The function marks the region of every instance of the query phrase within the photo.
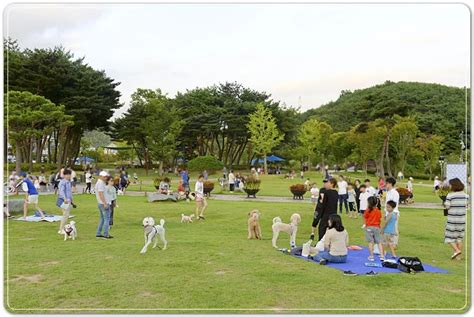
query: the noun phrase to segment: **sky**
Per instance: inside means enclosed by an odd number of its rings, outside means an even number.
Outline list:
[[[470,11],[463,4],[13,4],[4,9],[4,35],[16,39],[22,48],[44,48],[62,45],[96,69],[105,70],[108,75],[121,83],[118,87],[122,94],[121,102],[125,105],[113,115],[118,117],[127,109],[131,94],[138,88],[159,88],[171,97],[188,89],[235,81],[253,89],[270,93],[272,98],[287,106],[300,107],[302,111],[320,106],[338,98],[342,90],[361,89],[382,83],[387,80],[429,82],[461,87],[469,86],[470,66]]]

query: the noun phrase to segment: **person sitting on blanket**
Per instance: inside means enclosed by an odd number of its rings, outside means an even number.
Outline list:
[[[325,234],[322,240],[324,240],[324,251],[318,253],[314,258],[322,265],[326,265],[327,262],[340,263],[346,262],[347,258],[347,249],[349,242],[349,237],[348,233],[344,228],[342,224],[342,220],[340,216],[336,214],[331,214],[328,221],[328,229]]]

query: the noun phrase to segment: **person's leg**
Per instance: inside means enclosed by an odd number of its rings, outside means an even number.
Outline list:
[[[321,251],[323,252],[319,252],[314,256],[314,260],[318,262],[322,260],[324,260],[329,261],[327,260],[331,257],[330,256],[328,251]]]
[[[106,216],[105,214],[105,210],[102,204],[98,204],[100,218],[99,220],[99,224],[97,228],[96,235],[97,236],[101,236],[102,234],[102,229],[104,225]]]
[[[28,211],[28,205],[29,205],[27,200],[25,199],[23,207],[23,218],[25,218],[26,219]]]
[[[342,214],[342,207],[343,201],[343,197],[342,195],[338,195],[338,203],[339,207],[338,210],[339,208],[339,213]]]
[[[346,257],[348,256],[334,256],[328,253],[328,257],[327,260],[328,262],[337,263],[342,263],[346,262]]]
[[[69,218],[69,209],[61,209],[63,216],[60,222],[59,233],[62,233],[63,230],[68,218]]]
[[[38,200],[39,197],[37,197],[35,201],[35,205],[36,209],[40,212],[41,216],[42,219],[43,217],[44,219],[45,215],[42,209],[40,208]]]
[[[109,236],[109,232],[110,224],[109,226],[110,220],[110,208],[108,205],[105,209],[105,213],[104,214],[105,218],[104,227],[104,236],[107,237]]]
[[[347,198],[348,200],[348,194],[344,194],[346,195],[343,195],[343,201],[346,213],[347,216],[348,213],[348,203]]]
[[[200,213],[200,217],[204,217],[204,212],[206,209],[208,205],[206,198],[203,198],[202,204],[202,208]]]
[[[196,197],[196,202],[195,215],[197,220],[199,217],[199,213],[201,205],[201,201],[198,201]]]
[[[456,243],[450,243],[450,245],[452,248],[454,252],[454,253],[458,253],[462,251],[458,248],[458,244]]]
[[[389,243],[389,247],[391,251],[393,257],[397,257],[396,252],[396,251],[395,247],[393,243]]]
[[[327,226],[327,221],[324,221],[324,219],[322,219],[319,224],[318,233],[318,241],[321,240],[324,236],[326,232]]]
[[[369,254],[372,259],[374,256],[374,244],[371,242],[369,242],[368,246],[369,250]]]
[[[115,201],[112,201],[110,207],[109,205],[110,211],[110,217],[109,226],[112,226],[113,224],[114,209],[114,205]]]

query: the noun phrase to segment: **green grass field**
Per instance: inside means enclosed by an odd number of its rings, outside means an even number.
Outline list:
[[[298,245],[305,242],[309,236],[312,213],[311,205],[307,203],[230,202],[210,200],[205,222],[180,224],[180,213],[191,214],[194,203],[147,203],[144,197],[120,196],[111,240],[95,239],[95,230],[99,218],[94,195],[80,195],[75,198],[78,208],[73,211],[80,239],[66,242],[57,233],[58,223],[28,223],[8,221],[5,227],[6,256],[5,303],[8,310],[15,313],[82,312],[159,313],[188,312],[223,312],[252,313],[285,312],[312,313],[331,312],[454,313],[464,313],[469,306],[470,269],[466,258],[460,261],[450,261],[451,250],[443,242],[445,218],[440,210],[402,208],[399,255],[419,256],[423,262],[449,270],[451,274],[383,274],[373,277],[362,276],[346,277],[338,270],[298,260],[275,251],[271,245],[271,220],[278,215],[286,222],[294,211],[303,215],[297,238]],[[146,216],[166,219],[168,250],[151,249],[144,255],[138,253],[143,245],[143,229],[140,221]],[[260,209],[263,241],[247,240],[246,233],[247,213],[254,208]],[[344,218],[344,223],[350,235],[351,244],[365,244],[360,220]],[[40,202],[46,211],[57,213],[54,196],[42,196]],[[278,246],[289,246],[289,237],[282,232]]]

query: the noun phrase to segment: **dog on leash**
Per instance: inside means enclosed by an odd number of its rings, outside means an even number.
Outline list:
[[[259,222],[260,212],[257,210],[253,210],[247,215],[249,215],[248,224],[248,239],[252,239],[255,238],[261,240],[262,238],[261,228]]]
[[[193,214],[189,216],[182,214],[181,223],[184,223],[182,222],[186,223],[193,222],[193,220],[192,220],[195,215]]]
[[[155,225],[155,220],[151,217],[145,217],[143,220],[144,232],[145,244],[140,253],[145,254],[147,251],[148,246],[154,241],[153,249],[157,247],[158,239],[158,235],[162,241],[164,245],[162,250],[166,250],[167,246],[167,242],[165,238],[165,227],[164,229],[165,220],[161,219],[159,225]]]
[[[77,237],[77,230],[75,225],[75,221],[70,221],[70,223],[66,224],[63,229],[64,239],[65,242],[68,238],[69,239],[75,240]]]
[[[283,223],[280,217],[273,218],[273,222],[272,229],[273,233],[272,244],[274,248],[278,248],[276,244],[280,231],[290,234],[290,244],[291,248],[296,247],[296,238],[297,230],[298,226],[301,221],[301,217],[298,213],[294,213],[290,218],[290,223],[288,224]]]

